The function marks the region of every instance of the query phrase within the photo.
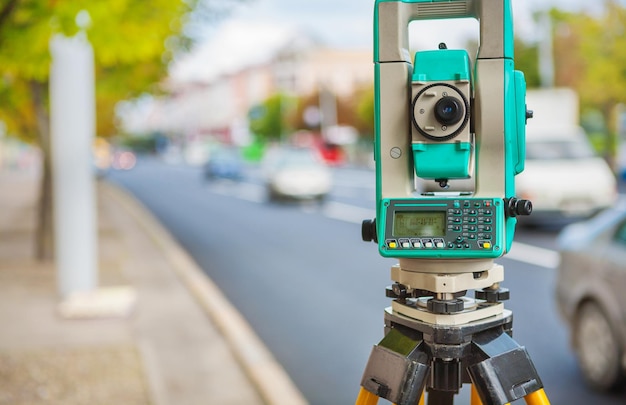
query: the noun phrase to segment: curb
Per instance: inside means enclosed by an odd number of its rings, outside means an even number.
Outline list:
[[[136,199],[117,185],[103,180],[101,190],[122,206],[140,225],[161,250],[184,285],[200,305],[203,310],[215,324],[224,337],[236,358],[264,401],[269,405],[308,405],[307,401],[284,370],[243,317],[227,299],[221,291],[202,271],[193,259],[149,211]]]

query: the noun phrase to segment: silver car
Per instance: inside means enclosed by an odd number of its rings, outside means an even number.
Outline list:
[[[602,392],[626,386],[626,200],[622,199],[613,207],[606,210],[589,220],[570,225],[563,229],[558,239],[561,260],[558,268],[556,294],[559,310],[571,329],[571,342],[583,374],[590,386]]]
[[[314,199],[323,200],[332,188],[332,179],[330,170],[322,161],[320,157],[310,148],[281,147],[270,151],[262,163],[262,167],[270,200],[277,200],[282,198],[305,199]]]

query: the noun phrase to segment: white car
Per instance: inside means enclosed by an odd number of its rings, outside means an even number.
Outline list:
[[[307,199],[315,199],[322,200],[332,189],[332,177],[329,169],[312,149],[306,148],[293,148],[289,147],[276,149],[269,152],[262,165],[270,201],[282,198]]]
[[[531,200],[534,209],[531,215],[520,219],[522,224],[557,224],[586,218],[614,204],[617,198],[617,180],[605,160],[595,154],[582,129],[574,126],[574,128],[554,128],[532,133],[527,137],[525,170],[516,177],[516,193],[519,198]]]

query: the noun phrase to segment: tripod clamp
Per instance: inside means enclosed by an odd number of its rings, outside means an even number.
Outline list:
[[[544,387],[525,348],[517,344],[511,337],[512,313],[506,310],[499,316],[467,324],[453,326],[430,324],[396,314],[388,308],[385,313],[386,335],[380,343],[373,348],[361,382],[366,390],[397,405],[412,405],[417,404],[426,388],[429,393],[429,404],[443,404],[452,403],[453,397],[464,383],[473,383],[485,405],[502,405],[524,397]]]

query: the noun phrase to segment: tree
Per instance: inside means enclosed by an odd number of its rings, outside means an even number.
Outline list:
[[[597,16],[581,13],[563,12],[555,9],[551,11],[554,26],[555,72],[556,85],[574,88],[579,94],[583,114],[596,110],[601,112],[607,131],[605,151],[610,163],[616,147],[615,111],[618,104],[626,102],[626,8],[614,0],[610,0],[605,3],[604,13]]]
[[[40,196],[36,256],[42,260],[52,257],[51,182],[50,141],[48,108],[49,42],[53,35],[60,34],[71,36],[83,30],[94,48],[96,63],[96,104],[98,112],[97,133],[104,135],[114,135],[114,109],[117,102],[146,90],[164,75],[166,62],[171,59],[174,52],[187,42],[182,32],[185,21],[196,1],[155,0],[150,2],[127,0],[109,0],[105,2],[81,0],[48,1],[28,0],[8,0],[0,9],[0,97],[3,101],[0,118],[5,123],[8,133],[27,141],[38,144],[44,157]]]
[[[249,114],[249,126],[250,132],[257,136],[263,142],[279,141],[288,133],[291,128],[289,124],[290,120],[290,116],[294,109],[294,105],[295,101],[282,94],[278,93],[271,96],[260,105],[251,108]]]
[[[541,83],[539,69],[538,56],[539,52],[537,44],[529,44],[516,37],[515,42],[515,69],[523,72],[524,74],[526,83],[528,88],[539,87]]]

